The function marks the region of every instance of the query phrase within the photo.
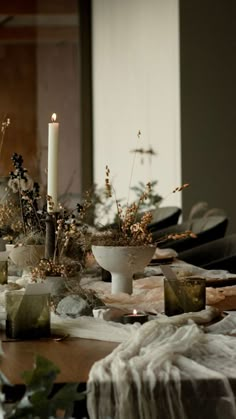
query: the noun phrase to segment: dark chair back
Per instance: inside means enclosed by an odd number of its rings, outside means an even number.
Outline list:
[[[149,231],[151,232],[169,227],[178,223],[179,217],[181,213],[181,209],[177,207],[173,206],[165,206],[167,207],[162,207],[158,208],[153,211],[151,211],[153,217],[152,221],[148,226]]]
[[[217,240],[212,241],[185,251],[180,253],[179,254],[179,258],[184,261],[203,268],[208,269],[221,269],[226,270],[232,273],[236,273],[236,233]]]
[[[184,222],[180,224],[163,229],[152,233],[154,242],[156,241],[158,247],[165,248],[169,247],[174,249],[178,252],[182,252],[184,251],[211,241],[224,237],[228,224],[228,218],[225,216],[212,216],[208,217],[204,217]],[[188,237],[180,239],[175,240],[171,239],[158,243],[161,238],[168,236],[168,234],[183,233],[188,230],[189,230],[197,235],[197,238]]]

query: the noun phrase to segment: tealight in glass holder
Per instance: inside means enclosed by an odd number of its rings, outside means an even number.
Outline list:
[[[133,324],[137,322],[143,324],[148,321],[148,314],[144,312],[138,311],[135,308],[132,313],[128,313],[123,315],[122,320],[123,323],[126,324]]]
[[[21,291],[8,291],[5,296],[6,308],[6,337],[14,339],[35,339],[50,336],[50,293],[38,294],[26,294]]]
[[[206,298],[205,287],[206,289],[205,279],[193,277],[193,278],[187,277],[189,278],[184,278],[168,279],[164,278],[164,293],[165,313],[167,316],[171,316],[180,314],[188,312],[196,312],[205,309],[205,302]]]

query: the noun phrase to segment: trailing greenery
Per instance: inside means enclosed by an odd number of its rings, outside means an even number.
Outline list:
[[[72,418],[74,402],[85,398],[85,392],[79,393],[78,390],[78,383],[72,383],[66,384],[56,392],[53,391],[54,382],[57,376],[60,371],[58,367],[54,365],[51,361],[39,355],[36,355],[35,364],[32,370],[24,372],[22,375],[26,388],[24,395],[20,400],[10,404],[4,401],[3,392],[1,395],[0,417],[11,419],[25,419],[66,418]],[[9,384],[6,378],[2,375],[1,380],[2,384]]]

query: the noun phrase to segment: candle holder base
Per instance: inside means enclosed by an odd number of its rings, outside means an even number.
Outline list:
[[[53,258],[55,250],[55,234],[56,222],[57,218],[56,213],[51,213],[46,215],[46,230],[45,249],[45,257],[46,259],[50,259]]]

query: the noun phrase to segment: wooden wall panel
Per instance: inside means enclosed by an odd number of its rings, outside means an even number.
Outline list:
[[[77,0],[1,0],[0,9],[0,14],[13,15],[22,15],[42,13],[45,14],[68,14],[77,13]]]
[[[43,42],[78,42],[78,28],[69,26],[53,27],[48,26],[37,28],[32,26],[26,27],[0,27],[0,43],[16,43],[16,44],[24,42],[42,43]]]
[[[12,166],[10,157],[15,152],[22,154],[25,161],[25,166],[36,176],[38,172],[37,161],[36,130],[36,68],[35,45],[0,45],[0,117],[3,118],[4,114],[8,114],[11,120],[11,124],[6,134],[1,156],[0,157],[0,175],[7,175]]]

